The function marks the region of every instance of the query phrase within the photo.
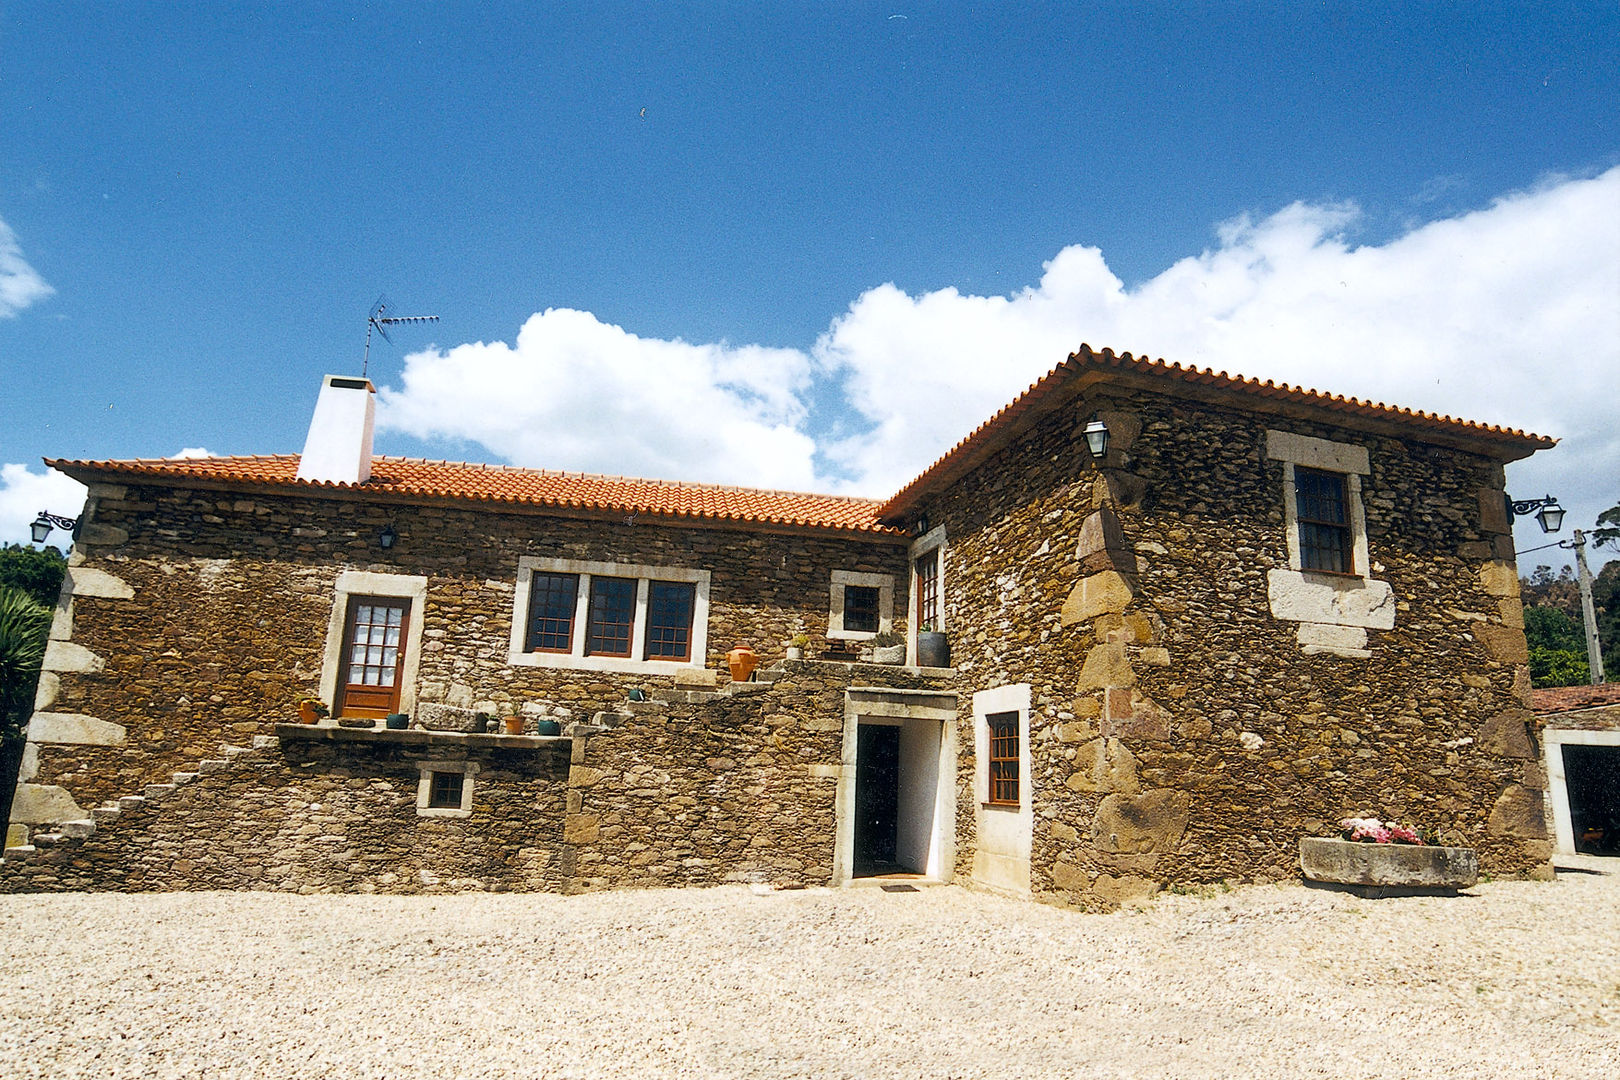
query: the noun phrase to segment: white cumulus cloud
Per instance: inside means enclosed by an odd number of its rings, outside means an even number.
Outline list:
[[[407,356],[400,389],[380,390],[379,424],[425,438],[473,440],[516,464],[556,469],[801,489],[814,486],[813,441],[802,429],[810,374],[809,357],[797,350],[641,338],[578,310],[552,309],[528,318],[513,343],[477,343]]]
[[[30,523],[43,511],[70,518],[78,517],[86,498],[86,486],[52,469],[36,473],[22,463],[0,464],[0,543],[31,543]],[[47,543],[65,550],[70,541],[66,532],[53,532]]]
[[[14,232],[4,221],[0,219],[0,318],[13,317],[25,308],[52,295],[54,290],[25,259]]]
[[[1047,263],[1037,284],[1008,296],[978,296],[948,288],[912,295],[888,283],[862,292],[808,351],[639,338],[582,311],[552,309],[529,318],[514,343],[470,344],[408,356],[401,388],[382,390],[381,424],[423,437],[472,440],[518,465],[889,495],[1082,343],[1560,436],[1563,444],[1509,470],[1510,487],[1521,499],[1550,491],[1562,497],[1577,527],[1620,499],[1620,436],[1613,421],[1613,383],[1620,370],[1620,167],[1589,178],[1556,177],[1466,214],[1413,226],[1385,243],[1354,244],[1361,213],[1355,205],[1297,203],[1265,217],[1241,216],[1217,227],[1215,245],[1128,289],[1095,247],[1066,246]],[[816,385],[842,387],[847,435],[815,441],[808,403]]]

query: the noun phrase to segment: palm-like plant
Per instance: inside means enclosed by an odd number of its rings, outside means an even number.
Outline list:
[[[31,711],[35,689],[48,638],[53,613],[19,589],[0,585],[0,738],[12,738],[19,734]]]

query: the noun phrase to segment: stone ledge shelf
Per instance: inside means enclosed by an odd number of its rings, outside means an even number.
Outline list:
[[[1478,857],[1472,848],[1353,842],[1335,838],[1300,838],[1300,866],[1307,881],[1346,889],[1373,897],[1421,894],[1453,894],[1478,882]]]
[[[565,752],[571,749],[573,741],[572,735],[543,736],[466,733],[415,728],[409,729],[346,728],[337,726],[279,723],[274,726],[274,736],[286,740],[395,744],[410,746],[460,747],[470,749],[523,750],[539,751],[546,750]]]

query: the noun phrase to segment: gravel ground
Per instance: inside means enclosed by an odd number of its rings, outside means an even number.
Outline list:
[[[1620,1075],[1620,874],[1561,873],[1555,883],[1485,883],[1463,897],[1368,900],[1292,885],[1163,898],[1141,910],[1090,916],[946,887],[896,894],[869,889],[755,894],[746,888],[608,893],[584,897],[481,895],[422,897],[302,896],[244,893],[0,896],[0,1077],[40,1077],[803,1077],[1603,1077]]]

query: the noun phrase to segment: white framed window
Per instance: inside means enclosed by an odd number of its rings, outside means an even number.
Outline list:
[[[893,575],[834,570],[831,574],[828,638],[844,640],[868,640],[892,630],[894,587]]]
[[[654,674],[682,666],[702,668],[705,664],[710,583],[710,571],[703,570],[530,557],[519,560],[508,660],[513,665]]]
[[[475,778],[480,769],[479,762],[454,761],[421,762],[417,806],[417,816],[424,817],[464,818],[470,816]]]

